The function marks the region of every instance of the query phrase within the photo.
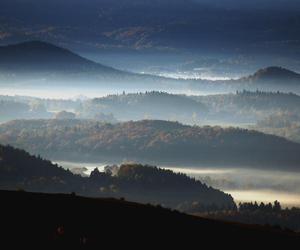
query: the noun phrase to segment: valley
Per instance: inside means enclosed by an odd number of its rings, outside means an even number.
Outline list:
[[[0,245],[18,249],[15,244],[25,248],[77,249],[106,248],[115,248],[117,242],[123,247],[144,249],[144,242],[151,248],[179,246],[185,249],[220,246],[236,249],[280,246],[290,249],[300,238],[300,2],[295,0],[70,0],[0,0],[0,199],[4,217],[2,221],[3,240]]]

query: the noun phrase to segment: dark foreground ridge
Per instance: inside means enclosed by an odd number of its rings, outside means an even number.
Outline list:
[[[36,245],[48,247],[77,246],[95,246],[100,247],[108,244],[112,247],[120,243],[123,247],[130,246],[148,246],[158,247],[166,244],[170,246],[177,244],[184,244],[187,250],[191,246],[201,246],[205,245],[212,246],[220,245],[233,247],[238,244],[249,245],[266,245],[271,246],[279,243],[288,244],[300,243],[299,235],[291,232],[277,230],[273,228],[229,223],[204,219],[157,207],[113,199],[96,199],[79,197],[74,194],[52,194],[30,193],[19,191],[0,191],[2,223],[1,228],[5,230],[1,237],[11,244],[30,245]]]

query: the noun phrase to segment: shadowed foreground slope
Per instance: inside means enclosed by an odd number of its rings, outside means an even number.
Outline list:
[[[115,199],[93,199],[80,197],[73,195],[28,193],[24,192],[0,191],[1,206],[2,214],[5,218],[1,226],[5,231],[3,239],[22,245],[35,244],[42,246],[77,246],[81,245],[104,246],[108,243],[112,247],[117,244],[124,246],[142,246],[141,244],[156,246],[167,243],[169,246],[173,244],[184,243],[186,247],[192,244],[202,245],[207,243],[211,246],[220,245],[233,246],[237,243],[249,244],[270,245],[281,243],[287,244],[300,243],[299,235],[276,230],[272,228],[240,225],[221,222],[198,218],[158,207],[137,204]]]

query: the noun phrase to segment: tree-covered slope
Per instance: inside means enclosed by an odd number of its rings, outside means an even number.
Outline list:
[[[25,149],[32,153],[58,159],[87,160],[120,161],[125,159],[159,164],[166,163],[172,164],[199,165],[206,164],[212,166],[241,166],[267,168],[279,168],[283,170],[289,168],[298,168],[300,161],[299,151],[300,145],[282,138],[246,129],[213,127],[209,126],[200,127],[184,125],[174,122],[146,120],[137,122],[129,122],[114,124],[74,120],[19,120],[0,125],[0,143],[13,145]]]
[[[159,92],[153,91],[144,93],[128,94],[124,93],[120,95],[110,95],[100,98],[96,98],[86,102],[77,110],[84,117],[94,117],[96,113],[102,112],[108,114],[112,113],[119,120],[127,121],[130,120],[153,119],[174,120],[189,123],[194,123],[202,119],[207,112],[208,108],[204,105],[184,95],[175,95],[164,92]]]
[[[45,160],[30,155],[24,151],[6,146],[0,146],[0,189],[13,190],[18,189],[37,192],[66,193],[76,192],[78,194],[95,197],[124,197],[129,200],[145,203],[160,204],[169,207],[183,210],[189,207],[194,203],[201,204],[201,206],[208,209],[212,206],[216,209],[233,209],[235,205],[231,196],[220,191],[207,186],[182,174],[177,174],[167,170],[163,170],[155,167],[132,164],[122,165],[119,167],[113,166],[114,173],[109,166],[105,172],[100,172],[96,168],[92,173],[90,177],[82,177],[74,174]]]

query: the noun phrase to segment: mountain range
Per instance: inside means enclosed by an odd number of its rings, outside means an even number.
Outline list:
[[[0,47],[0,85],[24,87],[32,86],[35,87],[71,87],[75,86],[82,87],[111,88],[124,89],[137,87],[144,88],[163,88],[165,84],[174,84],[180,86],[175,79],[169,79],[162,77],[154,76],[143,74],[136,74],[115,69],[92,61],[82,57],[68,50],[49,43],[38,41],[31,41],[24,43]]]
[[[203,75],[234,78],[238,76],[247,75],[259,68],[275,64],[300,72],[299,53],[299,0],[257,0],[253,1],[223,0],[163,0],[159,1],[139,0],[92,0],[88,2],[81,0],[67,1],[51,0],[1,0],[0,5],[0,41],[2,45],[34,40],[42,40],[68,48],[80,54],[102,63],[128,71],[143,72],[152,74],[158,71],[186,73],[186,75]]]
[[[236,80],[231,80],[215,81],[191,79],[192,80],[176,79],[150,75],[131,73],[115,69],[111,67],[97,63],[82,57],[68,50],[48,43],[37,41],[32,41],[19,44],[0,47],[0,75],[1,85],[10,86],[16,85],[20,87],[33,86],[39,87],[68,86],[110,88],[115,88],[121,90],[136,88],[136,89],[184,91],[192,90],[213,91],[233,91],[241,89],[254,89],[258,88],[276,90],[299,90],[300,86],[300,75],[296,73],[280,67],[271,67],[259,70],[253,75]]]

